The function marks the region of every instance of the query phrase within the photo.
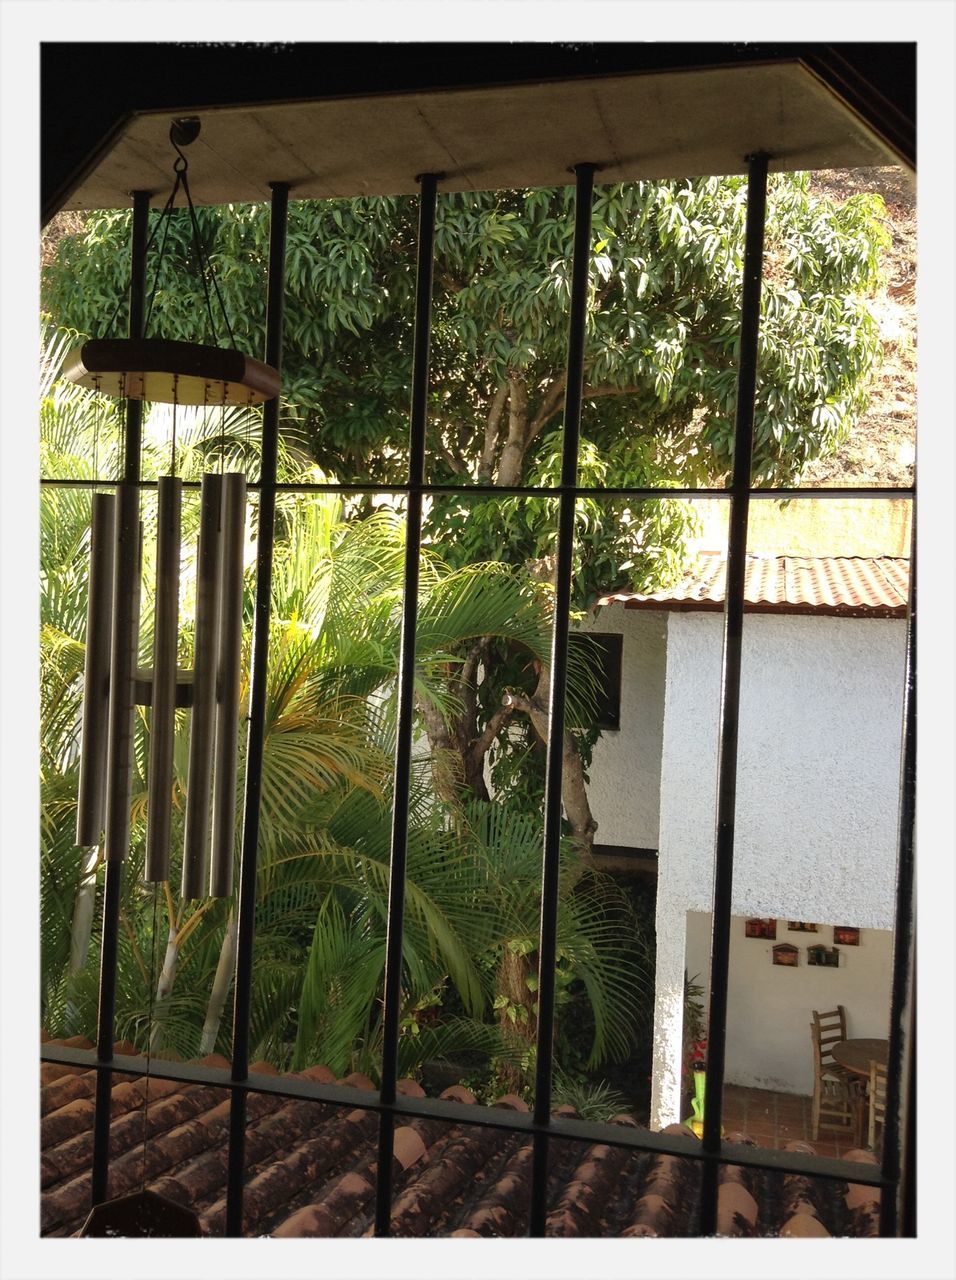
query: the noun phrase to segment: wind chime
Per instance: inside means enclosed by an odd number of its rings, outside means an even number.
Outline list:
[[[145,881],[155,883],[169,878],[176,708],[191,707],[181,892],[185,899],[228,896],[232,890],[237,763],[246,482],[244,474],[221,469],[201,477],[193,670],[178,669],[182,480],[175,473],[175,412],[180,405],[215,407],[258,404],[279,394],[278,371],[232,348],[145,337],[87,341],[67,356],[62,376],[97,392],[173,405],[171,473],[158,479],[154,640],[152,668],[137,668],[142,544],[138,483],[119,481],[114,494],[97,492],[93,495],[86,654],[76,837],[82,847],[103,843],[106,861],[124,860],[128,849],[131,794],[133,715],[136,704],[150,707]],[[182,151],[199,133],[199,121],[175,121],[169,135],[176,153],[174,186],[149,241],[168,223],[180,187],[186,197],[212,338],[215,334],[207,277],[212,284],[231,340],[228,320],[200,235]],[[158,283],[162,249],[154,273]]]
[[[281,385],[277,370],[233,348],[146,337],[176,194],[182,189],[188,208],[212,343],[216,342],[209,287],[211,281],[231,342],[232,332],[200,236],[182,149],[199,135],[198,119],[174,121],[169,138],[177,155],[174,186],[146,247],[165,228],[142,338],[89,340],[68,355],[61,375],[77,384],[125,399],[172,404],[171,473],[158,479],[154,638],[151,668],[138,668],[143,529],[140,517],[139,484],[127,477],[110,493],[94,492],[76,837],[80,847],[102,845],[107,863],[123,863],[129,850],[134,718],[136,705],[150,707],[147,828],[144,879],[154,885],[154,934],[157,884],[169,878],[176,708],[191,708],[181,886],[182,899],[229,896],[232,892],[237,770],[246,482],[244,474],[225,470],[225,406],[253,405],[278,396]],[[194,658],[192,671],[177,667],[183,479],[176,475],[176,412],[183,404],[221,411],[220,470],[202,475],[197,556]],[[82,1230],[82,1235],[183,1236],[202,1234],[194,1211],[146,1188],[145,1148],[143,1186],[136,1192],[95,1206]],[[144,1148],[150,1053],[147,1048]]]

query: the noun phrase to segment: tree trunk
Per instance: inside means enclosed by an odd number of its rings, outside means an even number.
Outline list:
[[[96,877],[100,853],[99,846],[88,849],[81,864],[72,922],[69,969],[71,974],[80,971],[86,966],[91,936],[95,901]]]
[[[87,850],[81,863],[71,928],[69,968],[69,987],[72,991],[73,978],[86,967],[92,931],[95,904],[96,878],[100,854],[99,846]],[[79,1024],[79,1012],[71,993],[66,1001],[65,1018],[68,1034],[77,1034],[83,1029]]]
[[[199,1055],[204,1056],[214,1052],[222,1017],[232,978],[235,956],[237,933],[237,922],[235,911],[231,910],[226,923],[225,931],[201,1037]]]
[[[169,928],[167,945],[162,968],[157,985],[156,1001],[160,1002],[168,997],[171,993],[175,978],[179,955],[178,931],[172,923]]]
[[[503,1039],[515,1052],[517,1056],[523,1057],[534,1046],[537,1032],[537,1020],[531,1009],[535,998],[525,982],[532,971],[526,956],[513,953],[506,943],[498,969],[497,994],[505,997],[509,1003],[498,1010],[498,1020]],[[504,1062],[500,1064],[499,1075],[508,1088],[515,1092],[531,1082],[520,1065]],[[510,1018],[509,1007],[516,1011],[515,1021]],[[524,1010],[523,1020],[520,1011]]]
[[[593,847],[593,839],[597,826],[590,809],[584,777],[584,769],[579,752],[570,733],[565,730],[562,761],[562,800],[574,839],[584,859],[590,860]],[[542,666],[537,687],[531,698],[513,692],[504,694],[502,703],[505,708],[524,711],[529,717],[536,732],[544,743],[548,743],[549,733],[548,704],[550,693],[550,674],[548,668]]]
[[[456,741],[458,735],[452,732],[438,708],[426,697],[417,694],[416,703],[425,727],[430,749],[432,772],[438,796],[445,805],[453,807],[458,803],[459,788],[464,777],[464,761]]]
[[[528,419],[527,388],[523,379],[513,376],[509,380],[509,411],[508,434],[499,459],[497,475],[495,481],[496,485],[510,487],[521,483],[525,452],[527,447]]]
[[[174,984],[179,955],[178,932],[174,924],[170,923],[167,944],[162,968],[157,985],[155,1005],[160,1005],[171,993]],[[162,1046],[161,1022],[153,1020],[150,1035],[150,1051],[158,1051]]]

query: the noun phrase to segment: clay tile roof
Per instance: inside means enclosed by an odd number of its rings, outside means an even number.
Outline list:
[[[909,561],[904,558],[763,556],[747,556],[744,598],[750,612],[808,613],[868,617],[903,617],[906,612],[909,582]],[[726,556],[719,552],[700,552],[685,579],[673,588],[650,594],[623,591],[604,595],[597,600],[597,607],[620,604],[627,608],[678,610],[722,610],[725,596]]]
[[[252,1092],[247,1095],[245,1235],[278,1237],[371,1236],[374,1228],[378,1124],[374,1111]],[[400,1237],[467,1237],[523,1235],[526,1229],[531,1187],[532,1143],[526,1134],[415,1116],[395,1126],[391,1233]],[[116,1075],[113,1081],[109,1196],[118,1197],[145,1187],[198,1213],[203,1235],[224,1234],[229,1117],[228,1091],[222,1087]],[[613,1237],[693,1236],[696,1230],[701,1168],[694,1160],[555,1136],[550,1147],[547,1233],[554,1236]],[[730,1236],[868,1236],[878,1234],[879,1192],[865,1186],[722,1165],[718,1196],[718,1232]],[[89,1211],[93,1113],[93,1071],[46,1063],[42,1086],[41,1233],[45,1236],[77,1235]],[[469,1090],[454,1084],[440,1096],[452,1102],[478,1106]],[[298,1075],[331,1084],[334,1075],[318,1064]],[[522,1099],[510,1094],[497,1102],[502,1108],[527,1111]],[[368,1089],[368,1078],[356,1073],[337,1083]],[[423,1097],[420,1084],[403,1080],[400,1093]],[[846,1157],[876,1163],[872,1153],[860,1151]],[[633,1117],[621,1115],[611,1123],[636,1126]],[[665,1130],[694,1140],[682,1126]],[[204,1061],[220,1066],[225,1060],[213,1055]],[[257,1072],[275,1073],[260,1062]]]

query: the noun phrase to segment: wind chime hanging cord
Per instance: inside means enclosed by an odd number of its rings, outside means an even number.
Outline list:
[[[177,429],[178,387],[179,375],[174,373],[173,378],[172,428],[171,431],[171,448],[170,473],[174,478],[176,474],[176,451]]]
[[[170,141],[179,158],[174,164],[174,170],[186,196],[193,234],[196,252],[200,267],[200,273],[209,321],[212,344],[217,346],[217,339],[208,287],[207,274],[211,281],[229,338],[230,346],[236,348],[235,340],[214,272],[211,268],[203,244],[198,223],[198,219],[189,188],[187,175],[188,161],[171,135]]]
[[[148,301],[143,332],[143,337],[147,335],[159,282],[161,268],[165,253],[176,196],[181,187],[186,197],[195,251],[199,267],[212,345],[218,345],[207,276],[211,282],[228,335],[231,347],[235,348],[236,343],[215,275],[211,268],[203,243],[196,212],[189,188],[187,175],[188,161],[172,136],[171,130],[170,142],[178,157],[173,166],[175,179],[171,192],[147,241],[145,252],[149,252],[160,228],[163,227],[163,236],[154,273],[153,287]],[[109,334],[125,299],[122,294],[104,331]]]
[[[162,260],[169,228],[169,217],[180,186],[180,179],[178,173],[173,188],[147,240],[144,252],[146,258],[160,228],[164,226],[164,236],[155,275],[153,288],[148,304],[144,325],[143,336],[146,335],[159,275],[159,266]],[[127,292],[123,291],[107,324],[101,331],[109,335],[113,330],[113,326],[121,308],[128,300]]]

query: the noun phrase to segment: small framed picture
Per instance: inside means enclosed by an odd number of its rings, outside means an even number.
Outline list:
[[[745,921],[745,936],[749,938],[759,938],[772,940],[776,938],[776,919],[752,918]]]
[[[835,944],[851,946],[856,946],[860,945],[860,929],[855,927],[835,925],[833,940]]]
[[[821,943],[807,948],[807,959],[808,965],[832,967],[839,967],[839,952],[836,947],[828,948]]]
[[[781,943],[774,946],[772,950],[773,960],[773,964],[792,967],[798,966],[799,960],[799,948],[789,943]]]
[[[808,932],[817,932],[817,923],[797,921],[788,921],[787,927],[789,931]]]

